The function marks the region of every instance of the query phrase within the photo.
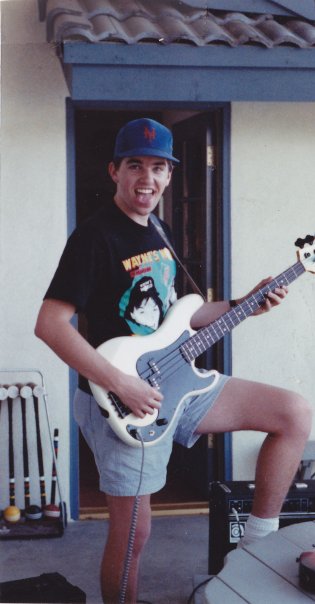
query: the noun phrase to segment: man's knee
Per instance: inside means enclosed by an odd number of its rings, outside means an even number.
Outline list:
[[[284,422],[286,430],[292,430],[296,434],[300,434],[301,437],[307,439],[311,430],[313,411],[311,404],[302,396],[293,392],[287,392],[287,403],[285,407],[284,418]]]
[[[310,433],[312,427],[313,409],[309,401],[302,397],[299,397],[298,407],[297,412],[299,416],[299,419],[302,425],[302,429],[304,432],[306,440]]]
[[[138,520],[135,537],[134,550],[134,555],[136,556],[140,555],[148,540],[150,536],[151,532],[151,520],[145,519],[144,521],[139,519]]]
[[[141,553],[149,538],[151,533],[151,513],[150,498],[147,496],[142,496],[139,500],[136,513],[134,512],[134,516],[133,518],[135,535],[133,549],[133,556],[136,558],[141,555]],[[130,525],[130,531],[134,530]]]

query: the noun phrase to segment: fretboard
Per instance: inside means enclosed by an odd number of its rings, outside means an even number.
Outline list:
[[[275,289],[293,282],[306,271],[302,263],[299,261],[292,266],[237,305],[209,325],[200,329],[197,333],[190,337],[180,348],[182,354],[187,361],[192,361],[208,349],[226,335],[235,327],[250,316],[264,304],[267,294]]]

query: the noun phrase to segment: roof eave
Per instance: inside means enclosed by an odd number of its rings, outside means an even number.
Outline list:
[[[65,41],[62,46],[62,58],[69,87],[73,99],[109,102],[126,102],[126,91],[128,91],[128,102],[143,102],[198,103],[244,101],[315,101],[315,52],[311,49],[298,49],[284,46],[271,49],[255,46],[242,46],[233,49],[222,45],[203,47],[198,47],[182,44],[173,44],[169,46],[150,44],[125,45],[118,43],[90,43],[78,41]],[[144,66],[151,69],[144,71]]]

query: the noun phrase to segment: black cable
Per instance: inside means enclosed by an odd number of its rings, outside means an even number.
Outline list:
[[[211,580],[215,577],[211,576],[196,586],[190,595],[187,604],[192,604],[195,593],[197,592],[199,588],[205,585],[211,581]],[[238,525],[239,535],[240,541],[242,537],[242,529],[238,514],[235,508],[232,508],[232,511],[236,519],[237,525]]]
[[[213,578],[214,577],[208,577],[208,578],[196,586],[190,595],[188,601],[187,599],[187,604],[192,604],[194,596],[200,587],[204,586],[205,585],[210,582]]]
[[[141,486],[143,474],[144,458],[144,444],[141,433],[137,431],[137,435],[141,441],[142,451],[142,455],[140,473],[140,478],[134,503],[132,513],[130,530],[127,551],[124,564],[124,570],[121,583],[121,587],[119,600],[119,604],[125,604],[126,593],[133,549],[135,538],[136,529],[140,499],[139,493]],[[190,595],[187,604],[192,604],[195,593],[204,585],[211,581],[214,577],[210,577],[196,586]],[[137,604],[151,604],[151,602],[143,600],[137,600]]]
[[[140,502],[140,498],[139,494],[142,482],[144,462],[144,445],[141,433],[137,431],[137,435],[141,442],[142,450],[142,454],[140,472],[140,477],[138,486],[133,506],[132,512],[130,529],[127,550],[124,563],[124,568],[122,577],[121,584],[119,599],[119,604],[125,604],[126,593],[131,563],[134,544],[135,540],[139,506]]]

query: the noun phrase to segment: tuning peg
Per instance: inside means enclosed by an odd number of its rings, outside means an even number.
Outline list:
[[[295,242],[295,246],[296,246],[302,249],[304,247],[305,241],[304,239],[300,238],[298,238]]]
[[[297,239],[295,243],[296,246],[302,249],[306,243],[312,245],[315,239],[315,237],[311,235],[307,235],[304,239],[300,238]]]

